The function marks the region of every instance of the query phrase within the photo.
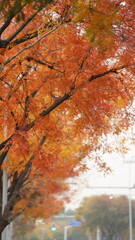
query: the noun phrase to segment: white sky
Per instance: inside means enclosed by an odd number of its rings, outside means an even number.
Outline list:
[[[110,154],[108,153],[104,154],[102,158],[106,161],[111,168],[113,172],[108,175],[103,176],[105,175],[103,173],[99,172],[93,167],[93,169],[88,171],[87,172],[82,174],[77,180],[72,181],[76,183],[75,184],[71,184],[72,186],[76,191],[76,192],[72,197],[71,203],[66,206],[69,208],[74,208],[78,207],[83,198],[88,196],[95,195],[107,194],[112,195],[128,195],[129,193],[129,181],[130,183],[130,187],[133,187],[135,183],[135,146],[132,146],[131,150],[129,151],[123,156],[119,153],[114,153]],[[135,188],[131,190],[132,198],[135,198]],[[122,188],[112,188],[108,189],[105,187],[127,187],[126,189]],[[124,163],[124,161],[134,161],[134,163]],[[130,182],[129,179],[129,175],[130,177]],[[104,187],[106,188],[101,188]]]

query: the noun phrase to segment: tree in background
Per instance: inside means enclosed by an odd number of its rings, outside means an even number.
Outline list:
[[[79,174],[85,167],[81,160],[93,150],[99,149],[104,146],[98,144],[99,137],[110,132],[118,133],[129,126],[133,121],[132,116],[127,110],[132,104],[134,93],[134,55],[133,48],[134,42],[133,31],[134,1],[125,0],[124,3],[117,0],[112,1],[106,0],[102,1],[62,0],[35,1],[31,0],[8,0],[0,2],[1,15],[0,20],[1,25],[0,30],[1,37],[0,42],[0,77],[1,87],[0,100],[1,104],[0,113],[0,137],[1,141],[0,148],[0,233],[19,214],[26,208],[30,215],[32,211],[28,209],[35,204],[46,207],[46,211],[39,211],[36,215],[40,214],[46,218],[59,210],[61,204],[56,196],[66,190],[65,179]],[[10,186],[8,190],[8,199],[2,213],[2,195],[3,173],[4,168],[7,172],[10,180]],[[100,168],[105,169],[105,164],[98,162]],[[50,204],[54,206],[53,211],[50,211]],[[108,151],[108,146],[104,149]],[[8,154],[8,162],[6,159]]]
[[[16,218],[14,222],[14,235],[13,240],[20,240],[24,238],[25,236],[26,240],[32,240],[35,235],[36,240],[37,239],[40,240],[44,237],[46,240],[50,240],[54,239],[59,240],[63,240],[64,238],[65,225],[66,226],[68,226],[70,224],[70,220],[73,220],[73,215],[75,215],[75,211],[71,210],[67,211],[61,211],[60,214],[56,215],[56,217],[53,217],[44,221],[37,220],[35,225],[32,224],[34,223],[31,218],[29,221],[23,216]],[[68,239],[74,239],[83,240],[88,239],[86,235],[83,230],[79,227],[70,227],[68,231]],[[53,226],[53,224],[56,228],[55,232],[51,230],[51,226]]]
[[[85,219],[85,220],[82,226],[85,231],[87,230],[91,233],[95,233],[96,234],[98,228],[100,230],[101,238],[102,239],[110,240],[119,238],[122,239],[126,239],[126,236],[128,236],[129,215],[128,198],[124,196],[115,197],[111,198],[107,195],[103,195],[99,196],[94,196],[84,199],[84,200],[81,205],[77,210],[76,217],[79,219]],[[133,199],[132,203],[133,211],[133,225],[135,225],[135,202]]]
[[[27,235],[28,236],[32,233],[35,228],[35,222],[31,219],[26,219],[23,215],[19,215],[21,216],[18,216],[15,220],[13,224],[13,239],[16,240],[27,239]]]
[[[68,240],[76,240],[74,239],[83,240],[81,239],[85,240],[88,240],[88,237],[86,232],[82,231],[83,230],[79,227],[73,227],[69,229],[68,234]]]

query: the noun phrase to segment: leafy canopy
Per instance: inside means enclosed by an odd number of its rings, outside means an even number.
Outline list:
[[[133,116],[127,112],[126,107],[132,105],[134,94],[134,54],[133,50],[134,40],[132,33],[134,27],[132,21],[134,14],[134,1],[127,0],[123,2],[106,0],[102,1],[96,0],[92,1],[70,0],[43,1],[7,0],[0,3],[1,12],[0,43],[0,80],[1,84],[0,101],[1,105],[0,112],[0,137],[1,141],[0,148],[1,152],[0,159],[0,181],[2,187],[2,171],[6,169],[11,183],[8,193],[8,200],[4,212],[1,216],[0,228],[1,232],[9,222],[15,217],[20,206],[15,206],[19,200],[28,204],[33,193],[31,182],[34,178],[34,185],[39,186],[39,192],[37,196],[43,196],[43,185],[38,184],[41,180],[48,191],[44,194],[55,202],[57,194],[68,188],[63,184],[65,179],[76,175],[85,168],[81,160],[91,151],[96,149],[99,137],[103,134],[114,132],[118,134],[122,129],[127,129],[129,124],[133,122]],[[50,211],[46,210],[45,216],[48,216]],[[8,153],[8,161],[4,160]],[[28,194],[26,186],[30,189]]]

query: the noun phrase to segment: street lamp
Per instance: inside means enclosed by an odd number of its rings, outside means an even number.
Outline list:
[[[132,240],[133,238],[132,234],[133,236],[132,223],[132,202],[131,189],[130,184],[131,186],[131,163],[135,163],[135,161],[131,161],[133,160],[129,161],[124,161],[124,163],[128,163],[129,165],[129,188],[128,186],[129,192],[128,196],[129,204],[129,240]]]
[[[45,227],[45,224],[43,220],[37,220],[36,223],[37,227],[39,224],[39,226],[41,230],[41,240],[44,240],[45,238],[45,231],[46,229],[50,229],[52,231],[56,231],[56,227],[54,223],[51,227]]]
[[[69,223],[69,225],[65,226],[64,229],[64,240],[67,240],[67,233],[69,228],[72,227],[77,227],[81,225],[81,222],[79,221],[74,220],[70,220]]]
[[[56,228],[54,224],[53,224],[51,228],[52,231],[56,231]]]
[[[131,194],[130,183],[131,174],[130,161],[129,164],[129,199],[128,197],[129,203],[129,240],[132,240],[132,198]]]
[[[70,225],[64,227],[64,240],[67,240],[67,235],[68,229],[72,227],[73,226],[68,226]]]

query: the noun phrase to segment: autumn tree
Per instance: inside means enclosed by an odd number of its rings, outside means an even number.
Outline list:
[[[1,25],[0,30],[1,37],[0,42],[0,77],[1,87],[0,100],[1,104],[0,113],[0,137],[1,141],[0,148],[1,152],[0,159],[0,233],[16,217],[19,201],[25,201],[29,207],[29,201],[34,193],[30,194],[32,190],[32,181],[40,188],[39,196],[43,196],[41,192],[52,199],[53,205],[53,196],[65,190],[64,180],[69,177],[73,177],[86,167],[80,162],[90,151],[100,147],[98,140],[101,135],[111,132],[118,134],[122,129],[126,129],[133,121],[133,116],[128,110],[132,105],[134,94],[134,39],[133,35],[134,1],[130,0],[122,1],[96,0],[92,1],[72,0],[41,0],[37,1],[29,0],[8,0],[0,2],[1,15],[0,20]],[[3,173],[6,169],[10,182],[7,202],[2,212],[2,197]],[[46,192],[42,192],[43,186],[40,181],[45,184]]]
[[[110,199],[108,195],[104,195],[100,196],[94,196],[86,198],[84,200],[81,205],[77,210],[76,215],[78,219],[85,219],[84,223],[83,224],[83,230],[91,232],[96,234],[98,228],[100,230],[101,239],[111,240],[112,239],[117,239],[118,237],[121,239],[125,239],[126,236],[128,236],[129,217],[129,213],[128,198],[124,196],[115,197],[111,198]],[[135,223],[135,204],[134,199],[132,203],[133,213],[133,226]]]

